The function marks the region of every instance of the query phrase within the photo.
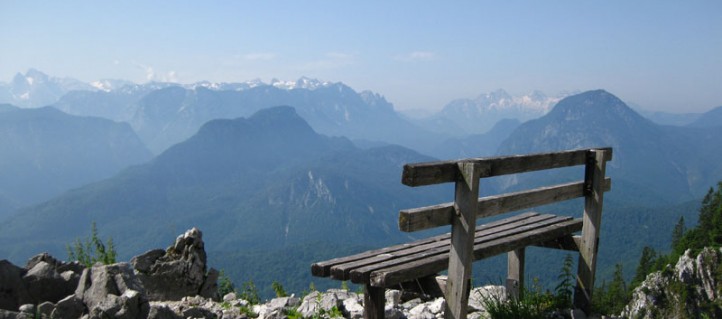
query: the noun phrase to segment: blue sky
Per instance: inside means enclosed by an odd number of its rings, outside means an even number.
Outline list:
[[[105,78],[118,78],[141,82],[152,80],[170,80],[186,83],[203,80],[237,82],[259,78],[267,82],[271,79],[294,80],[302,76],[343,82],[358,90],[371,90],[383,95],[399,109],[439,109],[454,98],[470,98],[502,87],[514,95],[540,90],[552,96],[561,92],[604,88],[626,101],[648,109],[678,112],[698,112],[722,105],[722,1],[475,1],[471,2],[411,1],[0,1],[0,81],[9,82],[14,74],[34,67],[51,75],[90,81]]]

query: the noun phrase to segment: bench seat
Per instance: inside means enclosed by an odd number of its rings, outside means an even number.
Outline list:
[[[311,268],[313,276],[328,277],[338,280],[349,280],[354,283],[369,285],[373,287],[386,288],[441,272],[448,268],[451,235],[447,233],[442,235],[384,248],[369,251],[345,257],[314,263]],[[473,259],[477,260],[512,251],[531,245],[541,244],[569,235],[582,229],[582,220],[569,217],[528,212],[482,225],[476,227],[473,250]]]

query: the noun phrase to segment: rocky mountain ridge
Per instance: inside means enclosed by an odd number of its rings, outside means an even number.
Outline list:
[[[706,247],[695,256],[691,250],[687,250],[679,259],[675,265],[668,265],[665,270],[652,273],[633,291],[632,299],[620,316],[626,318],[652,319],[657,318],[722,318],[722,249]]]

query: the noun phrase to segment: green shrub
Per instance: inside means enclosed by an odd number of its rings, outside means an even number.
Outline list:
[[[218,295],[222,297],[230,293],[236,293],[235,285],[234,284],[229,277],[225,274],[224,270],[221,270],[218,279]]]
[[[272,287],[276,295],[276,297],[286,297],[288,296],[284,288],[279,282],[275,281],[272,283]]]
[[[99,238],[95,222],[92,222],[91,227],[91,237],[81,241],[81,239],[76,239],[72,246],[70,244],[66,245],[69,261],[77,261],[87,267],[89,267],[98,262],[107,265],[116,263],[116,258],[117,254],[113,243],[112,238],[108,238],[107,245]]]
[[[534,278],[531,289],[524,289],[520,298],[516,299],[502,300],[499,296],[491,295],[482,298],[482,303],[491,319],[522,318],[537,319],[548,318],[551,313],[556,310],[557,301],[558,297],[542,288],[537,278]]]

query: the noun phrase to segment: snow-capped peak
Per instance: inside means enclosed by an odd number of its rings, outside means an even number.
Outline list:
[[[271,85],[277,88],[285,89],[289,90],[298,89],[305,89],[312,90],[333,85],[334,83],[312,79],[306,77],[302,77],[295,81],[283,81],[276,79],[271,80],[270,86]]]
[[[135,83],[128,81],[124,80],[110,79],[104,79],[95,81],[89,83],[92,87],[98,90],[108,92],[119,89],[126,86],[132,85]]]

